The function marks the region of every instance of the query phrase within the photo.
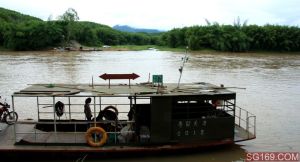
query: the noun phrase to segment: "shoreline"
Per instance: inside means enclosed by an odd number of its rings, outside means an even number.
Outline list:
[[[39,50],[28,50],[31,51],[53,51],[60,52],[77,51],[81,52],[102,51],[133,51],[154,50],[162,51],[179,52],[184,52],[187,50],[184,48],[173,48],[164,46],[150,45],[118,45],[114,46],[110,46],[96,47],[80,46],[83,48],[73,47],[68,47],[64,49],[60,48],[55,48]],[[218,51],[211,49],[203,49],[201,50],[188,50],[189,53],[213,54],[221,53],[228,54],[249,54],[253,53],[262,54],[299,54],[300,56],[300,51],[256,51],[236,52],[222,51]],[[22,51],[13,50],[1,47],[0,48],[0,52],[22,52]],[[27,52],[28,51],[23,51],[23,52]]]

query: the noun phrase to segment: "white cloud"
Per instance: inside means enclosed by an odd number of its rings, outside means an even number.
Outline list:
[[[205,19],[218,22],[221,24],[232,24],[235,18],[240,17],[242,21],[247,20],[251,24],[263,25],[268,23],[272,24],[299,25],[300,9],[298,6],[299,0],[234,0],[41,0],[0,0],[0,6],[6,8],[14,10],[46,20],[51,15],[55,18],[59,15],[63,14],[70,7],[75,9],[79,13],[80,20],[87,21],[91,21],[104,24],[111,26],[118,24],[126,24],[136,27],[166,29],[171,29],[175,27],[179,27],[205,24]]]

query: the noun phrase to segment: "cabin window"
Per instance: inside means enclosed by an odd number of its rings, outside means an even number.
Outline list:
[[[191,100],[186,99],[174,98],[173,103],[172,114],[172,118],[175,119],[195,119],[205,117],[205,118],[216,117],[226,116],[228,114],[232,115],[234,113],[228,113],[230,111],[234,110],[234,101],[230,100],[203,100],[199,99],[199,100],[195,99],[191,99]]]

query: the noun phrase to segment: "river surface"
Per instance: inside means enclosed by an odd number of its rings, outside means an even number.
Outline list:
[[[245,158],[245,152],[262,151],[290,152],[288,151],[300,152],[300,54],[263,54],[249,53],[237,54],[226,53],[212,54],[188,53],[189,61],[185,64],[181,82],[209,82],[218,85],[223,84],[228,87],[238,87],[230,89],[237,92],[237,105],[248,110],[257,116],[257,139],[245,142],[241,142],[231,147],[184,155],[174,155],[159,157],[147,157],[132,159],[113,159],[119,161],[229,161],[238,161]],[[107,82],[97,77],[104,73],[135,73],[141,76],[133,82],[147,82],[149,74],[163,74],[164,78],[164,82],[177,82],[179,77],[179,68],[182,64],[181,59],[186,53],[154,51],[125,51],[71,52],[0,52],[0,95],[9,102],[11,101],[11,94],[24,88],[29,84],[38,83],[90,83],[93,75],[95,83],[105,83]],[[21,117],[32,113],[30,109],[18,112]]]

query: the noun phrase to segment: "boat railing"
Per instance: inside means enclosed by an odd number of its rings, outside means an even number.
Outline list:
[[[107,124],[114,125],[116,129],[112,129],[106,132],[109,138],[107,142],[115,145],[118,141],[118,137],[122,132],[122,134],[127,133],[134,133],[134,131],[132,130],[123,131],[123,129],[121,133],[121,129],[126,125],[135,123],[132,121],[104,120],[102,121],[69,121],[71,122],[59,121],[54,122],[52,121],[18,121],[19,126],[20,125],[24,124],[24,128],[32,126],[32,129],[19,129],[15,133],[15,137],[16,143],[28,143],[33,144],[53,143],[51,144],[60,143],[85,144],[86,142],[85,136],[86,132],[87,131],[80,131],[78,128],[83,125],[86,126],[86,130],[90,127],[98,127],[102,124]],[[40,130],[36,128],[36,124],[44,125],[46,124],[59,126],[57,125],[63,124],[73,128],[73,131],[57,131],[59,130],[46,131]]]
[[[252,139],[256,137],[256,116],[248,111],[238,106],[236,106],[235,115],[236,121],[235,119],[235,124],[240,127],[246,130],[247,135],[247,139]]]
[[[93,99],[90,105],[91,110],[94,117],[98,116],[100,111],[104,109],[108,106],[115,106],[118,111],[118,119],[127,119],[127,115],[133,103],[134,102],[138,102],[134,104],[138,104],[141,102],[150,103],[150,98],[139,98],[136,100],[131,99],[129,100],[127,96],[69,96],[47,97],[41,97],[37,96],[36,98],[37,116],[38,120],[43,119],[54,119],[58,120],[63,119],[69,120],[78,119],[84,119],[85,115],[84,110],[85,99],[89,97]],[[55,116],[55,105],[57,101],[61,101],[64,105],[64,112],[62,116]]]
[[[85,116],[84,111],[82,107],[84,107],[84,104],[71,104],[65,103],[67,104],[64,104],[66,108],[65,109],[63,116],[59,117],[55,117],[59,120],[60,119],[69,119],[69,120],[81,118]],[[56,111],[52,108],[56,105],[52,104],[39,104],[37,105],[41,108],[38,109],[38,119],[53,119],[53,115],[55,112]],[[117,107],[118,108],[122,106],[126,106],[129,107],[129,104],[119,104],[121,103],[115,104],[92,104],[94,103],[90,104],[92,111],[92,115],[96,117],[101,110],[100,106],[101,107],[103,107],[113,105]],[[124,111],[122,108],[121,111],[118,111],[118,114],[120,114],[120,117],[123,118],[127,116],[128,111]],[[43,110],[44,111],[40,111],[44,108],[40,106],[50,107],[51,108],[47,111]],[[94,110],[94,107],[98,107],[96,108]],[[71,109],[72,106],[72,111]],[[75,106],[75,110],[74,108]]]
[[[37,117],[36,121],[18,121],[16,125],[14,125],[15,142],[36,143],[86,143],[85,135],[88,127],[103,124],[110,124],[116,126],[124,127],[132,122],[128,120],[128,114],[133,104],[148,103],[150,102],[150,97],[138,98],[138,100],[129,98],[126,95],[122,96],[83,96],[36,96],[32,99],[36,101],[31,104],[36,104],[37,112]],[[97,121],[97,119],[90,121],[86,120],[84,112],[84,105],[85,101],[88,97],[92,98],[92,102],[89,104],[94,118],[98,116],[100,112],[108,106],[116,107],[117,111],[118,121],[103,120]],[[117,138],[120,134],[133,133],[130,131],[127,132],[119,128],[114,130],[110,129],[105,129],[105,130],[109,136],[110,143],[117,143]],[[58,101],[61,101],[64,105],[64,110],[61,116],[57,114],[55,106]],[[23,107],[21,103],[13,107]]]

